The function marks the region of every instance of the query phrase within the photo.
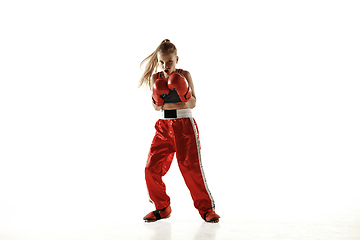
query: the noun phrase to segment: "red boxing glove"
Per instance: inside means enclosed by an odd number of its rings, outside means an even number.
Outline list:
[[[175,88],[177,92],[181,101],[184,102],[185,102],[189,101],[192,95],[192,92],[189,86],[188,87],[188,83],[184,76],[176,72],[172,74],[171,74],[168,79],[168,85],[169,89],[174,90]]]
[[[167,85],[167,81],[165,79],[161,78],[155,81],[153,87],[153,92],[152,97],[153,101],[156,106],[162,106],[164,103],[163,97],[164,93],[166,96],[169,92],[169,89]]]

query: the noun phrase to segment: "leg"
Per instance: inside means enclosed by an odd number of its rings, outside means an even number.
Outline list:
[[[177,151],[177,157],[180,170],[193,199],[195,208],[199,211],[200,215],[206,220],[206,215],[204,215],[214,211],[214,201],[207,185],[201,161],[199,136],[195,120],[191,118],[178,119],[182,121],[182,123],[174,126],[175,139]],[[209,222],[219,222],[217,217],[216,219]]]
[[[162,178],[168,171],[172,162],[175,151],[173,138],[170,133],[168,124],[167,124],[166,120],[159,120],[156,124],[156,133],[152,142],[145,170],[145,178],[147,186],[150,199],[155,205],[157,210],[164,209],[170,205],[170,199],[166,192],[166,187],[162,179]]]
[[[162,178],[167,172],[171,164],[174,154],[175,153],[171,153],[166,157],[159,154],[154,154],[156,155],[149,156],[147,165],[145,169],[145,178],[149,195],[151,202],[155,204],[156,209],[162,209],[170,205],[170,197],[166,193],[166,187],[164,182],[163,182]]]

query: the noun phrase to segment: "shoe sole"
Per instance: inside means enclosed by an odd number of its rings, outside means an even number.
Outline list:
[[[206,220],[204,221],[210,223],[214,221],[219,220],[220,217],[217,217],[213,218],[207,221]]]
[[[170,213],[168,216],[164,217],[161,218],[157,220],[158,219],[144,219],[145,222],[156,222],[156,221],[169,218],[171,215]]]

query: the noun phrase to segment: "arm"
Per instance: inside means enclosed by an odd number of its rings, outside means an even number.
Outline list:
[[[190,73],[189,72],[184,70],[182,73],[184,77],[185,77],[188,82],[190,89],[191,87],[192,92],[192,96],[188,102],[186,102],[187,106],[192,109],[196,106],[196,99],[194,87],[193,81]]]
[[[150,89],[152,93],[152,90],[154,83],[156,80],[156,74],[153,74],[151,78],[150,85]],[[154,108],[156,111],[160,111],[162,108],[162,106],[156,106],[156,103],[155,105],[153,101],[152,100],[152,104]]]

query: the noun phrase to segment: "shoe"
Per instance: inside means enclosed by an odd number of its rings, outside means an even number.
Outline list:
[[[161,219],[165,219],[170,217],[172,211],[170,205],[169,206],[165,208],[160,210],[156,210],[152,212],[151,212],[144,217],[143,220],[145,220],[145,222],[154,222]]]
[[[217,220],[221,217],[213,211],[212,210],[208,212],[203,215],[203,219],[207,222],[212,222]]]

